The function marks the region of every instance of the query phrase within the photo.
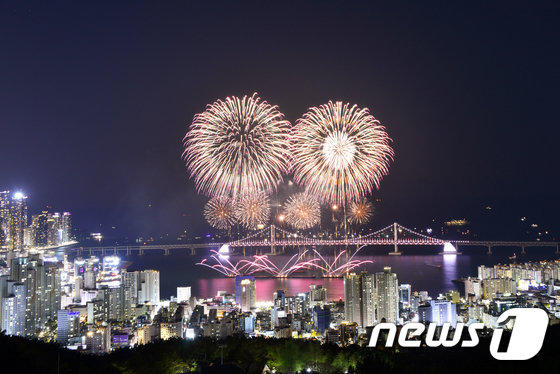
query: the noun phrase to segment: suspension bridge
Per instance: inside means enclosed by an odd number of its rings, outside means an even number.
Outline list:
[[[544,247],[556,247],[555,253],[560,255],[560,246],[559,242],[531,241],[480,241],[458,240],[446,240],[426,235],[407,228],[395,222],[377,231],[364,235],[352,235],[342,238],[337,238],[315,235],[311,237],[288,231],[273,224],[254,233],[244,238],[224,243],[212,242],[214,243],[182,244],[160,244],[124,246],[74,247],[79,253],[87,252],[91,255],[95,253],[110,254],[117,254],[124,251],[128,255],[136,251],[140,254],[153,250],[163,251],[168,256],[171,250],[187,250],[194,256],[197,250],[206,249],[216,249],[226,245],[234,252],[240,248],[270,248],[270,255],[276,254],[278,248],[293,247],[334,247],[391,246],[390,255],[401,255],[400,246],[445,246],[446,242],[453,245],[439,254],[460,254],[457,249],[461,246],[487,247],[488,254],[492,254],[492,249],[498,247],[516,247],[521,249],[521,254],[525,254],[527,248]]]

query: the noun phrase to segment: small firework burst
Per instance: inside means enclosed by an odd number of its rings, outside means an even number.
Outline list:
[[[219,229],[226,230],[235,224],[235,218],[233,210],[233,206],[231,200],[227,197],[221,196],[213,198],[205,205],[203,214],[208,223],[213,227]]]
[[[248,195],[244,195],[235,202],[234,207],[234,214],[237,220],[245,227],[251,229],[255,229],[260,224],[267,224],[270,216],[270,207],[269,198],[264,192],[257,192]]]
[[[348,221],[353,224],[364,224],[371,218],[373,210],[372,204],[366,200],[356,202],[352,202],[349,207],[348,216]]]
[[[320,205],[317,199],[307,193],[304,192],[295,194],[289,197],[284,206],[285,212],[285,222],[296,229],[308,229],[318,224],[320,219]]]

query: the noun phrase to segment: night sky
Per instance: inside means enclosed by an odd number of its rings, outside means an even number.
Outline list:
[[[185,228],[192,233],[207,229],[200,210],[207,199],[197,195],[181,158],[183,137],[194,115],[218,98],[256,93],[276,106],[293,122],[309,108],[336,99],[369,107],[373,115],[387,127],[395,152],[395,160],[375,197],[381,197],[372,226],[377,228],[396,220],[407,225],[427,225],[431,219],[466,218],[476,221],[489,204],[500,227],[490,230],[507,236],[510,222],[517,222],[521,216],[560,233],[558,186],[559,162],[560,8],[557,2],[510,2],[462,6],[454,4],[417,2],[397,8],[345,2],[298,2],[280,7],[259,3],[232,6],[233,2],[130,2],[38,2],[6,0],[0,3],[0,189],[21,189],[28,193],[31,212],[45,205],[73,212],[75,225],[83,230],[108,232],[115,226],[114,235],[175,233]]]

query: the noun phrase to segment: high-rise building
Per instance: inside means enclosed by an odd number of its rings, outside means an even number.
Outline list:
[[[48,245],[55,246],[60,243],[60,213],[54,213],[51,215],[49,215],[47,224],[48,238]]]
[[[399,303],[398,282],[397,275],[391,272],[391,267],[385,267],[383,272],[375,273],[375,297],[377,308],[377,314],[376,318],[377,322],[381,322],[383,319],[388,322],[396,323],[399,316]]]
[[[60,226],[61,234],[61,243],[66,243],[72,240],[72,224],[71,213],[69,212],[63,212]]]
[[[284,310],[289,314],[298,314],[303,315],[307,309],[308,305],[307,296],[305,293],[300,293],[295,296],[289,296],[285,297],[285,305]]]
[[[9,228],[10,206],[10,190],[6,191],[0,191],[0,249],[7,249],[8,247]]]
[[[101,321],[108,321],[123,322],[130,313],[131,306],[130,287],[124,287],[122,286],[115,288],[105,288],[98,290],[96,300],[102,300],[102,314]]]
[[[326,305],[322,307],[317,304],[313,309],[313,324],[319,333],[324,334],[327,329],[328,331],[331,321],[331,315],[330,306]]]
[[[474,299],[477,300],[481,298],[482,294],[482,287],[481,282],[479,279],[468,277],[465,281],[464,283],[465,287],[465,297],[468,299],[469,295],[474,296]]]
[[[61,297],[61,279],[62,269],[56,264],[44,261],[40,254],[26,257],[17,257],[12,259],[10,277],[13,282],[22,283],[25,296],[24,304],[25,334],[28,336],[34,336],[37,331],[43,328],[48,321],[56,319],[56,313],[60,309]]]
[[[339,327],[339,334],[340,344],[344,347],[355,344],[358,340],[359,332],[359,325],[355,322],[348,322],[344,321]]]
[[[24,239],[23,244],[24,248],[27,248],[35,246],[35,229],[33,225],[30,226],[25,228],[24,229]]]
[[[419,317],[419,322],[426,323],[437,323],[438,326],[440,326],[444,323],[451,323],[452,327],[455,328],[457,321],[456,305],[450,301],[446,300],[430,300],[428,304],[419,307],[418,315]]]
[[[250,312],[251,310],[256,308],[256,281],[249,279],[243,279],[241,282],[241,304],[240,304],[242,312]]]
[[[92,290],[96,289],[96,275],[95,273],[92,269],[88,267],[83,276],[84,280],[84,289],[87,290]]]
[[[496,294],[515,294],[517,291],[516,283],[513,279],[503,278],[492,278],[488,279],[483,279],[482,284],[483,295],[484,299],[490,299],[498,296]]]
[[[481,281],[482,280],[495,277],[495,274],[494,267],[488,267],[483,265],[479,265],[478,268],[478,277]]]
[[[459,291],[455,290],[450,290],[446,292],[446,299],[456,304],[460,302],[460,295]]]
[[[79,311],[63,310],[59,310],[57,313],[57,342],[62,345],[66,345],[69,338],[76,336],[79,331],[79,319],[80,313]]]
[[[243,280],[247,279],[255,281],[255,277],[251,275],[246,275],[244,276],[236,276],[235,279],[235,294],[236,302],[239,306],[241,304],[241,300],[242,286],[241,284]]]
[[[48,208],[42,211],[40,215],[34,215],[32,218],[32,231],[33,241],[32,245],[39,246],[46,246],[49,244],[48,237],[49,232],[48,229],[48,218],[49,220]]]
[[[316,305],[324,305],[327,301],[327,289],[322,287],[321,285],[317,286],[315,284],[311,284],[310,286],[310,290],[308,294],[309,306],[309,308],[313,308]]]
[[[285,309],[286,304],[285,301],[286,295],[286,291],[284,290],[277,290],[277,291],[273,293],[273,299],[274,305],[275,307],[279,307],[283,309]]]
[[[374,279],[373,275],[368,275],[365,271],[360,274],[352,273],[346,275],[344,279],[345,313],[345,320],[356,323],[362,327],[372,326],[375,322],[374,295]]]
[[[138,299],[140,286],[140,271],[130,271],[122,270],[121,275],[121,284],[126,287],[130,288],[131,301],[133,305],[142,304]]]
[[[187,286],[185,287],[177,287],[177,303],[186,302],[188,302],[191,296],[191,287]]]
[[[139,284],[138,299],[138,303],[143,304],[149,303],[152,305],[158,305],[160,301],[160,276],[159,271],[155,270],[142,270],[139,274]]]
[[[15,192],[10,201],[9,227],[8,240],[8,248],[13,251],[18,250],[22,250],[24,245],[24,230],[27,226],[27,196],[20,192]]]
[[[409,284],[403,284],[399,286],[399,309],[402,310],[409,310],[411,305],[411,285]]]
[[[5,284],[6,286],[5,293],[1,300],[1,312],[0,329],[8,335],[25,336],[26,308],[26,301],[25,299],[26,293],[24,284],[9,279]]]

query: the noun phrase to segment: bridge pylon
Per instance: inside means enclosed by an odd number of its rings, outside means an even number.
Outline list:
[[[270,227],[270,232],[271,250],[271,254],[274,255],[275,253],[275,241],[276,237],[275,232],[275,226],[273,223]]]
[[[394,251],[390,252],[389,251],[389,255],[402,255],[402,253],[398,251],[398,223],[395,222],[393,225],[393,229],[394,233],[393,237],[394,243]]]

